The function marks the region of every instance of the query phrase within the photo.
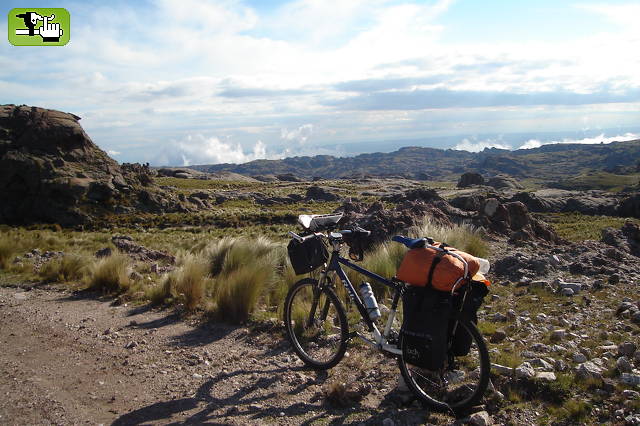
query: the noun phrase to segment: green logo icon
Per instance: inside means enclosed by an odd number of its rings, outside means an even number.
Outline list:
[[[13,8],[8,15],[8,39],[10,43],[16,46],[62,46],[68,43],[70,36],[70,14],[65,8]]]

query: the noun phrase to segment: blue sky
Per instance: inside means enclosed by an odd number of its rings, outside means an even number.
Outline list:
[[[66,47],[15,47],[6,42],[0,45],[0,103],[27,104],[63,110],[81,116],[81,124],[98,145],[120,161],[134,161],[176,165],[248,161],[253,159],[316,154],[350,154],[397,147],[407,144],[476,150],[489,146],[516,148],[576,140],[586,143],[636,138],[640,132],[640,27],[636,23],[640,5],[637,1],[514,1],[436,0],[432,1],[356,0],[240,1],[148,0],[144,1],[15,1],[3,2],[7,14],[12,7],[66,7],[71,15],[71,40]]]

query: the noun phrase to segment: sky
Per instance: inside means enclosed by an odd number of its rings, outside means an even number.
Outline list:
[[[396,149],[407,144],[478,151],[491,146],[509,149],[536,147],[547,143],[570,142],[593,143],[640,138],[640,17],[640,1],[462,0],[405,1],[389,0],[264,0],[24,1],[2,1],[7,14],[14,7],[65,7],[71,14],[70,42],[64,47],[18,47],[0,42],[0,104],[26,104],[75,113],[94,142],[120,162],[149,162],[153,165],[181,165],[247,162],[254,159],[319,154],[346,155]]]

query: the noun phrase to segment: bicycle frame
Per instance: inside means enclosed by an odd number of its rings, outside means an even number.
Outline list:
[[[399,300],[404,290],[404,284],[390,280],[367,270],[351,262],[347,259],[339,255],[339,251],[333,251],[330,258],[328,265],[322,272],[320,283],[324,286],[329,272],[335,271],[348,293],[350,298],[356,306],[363,320],[376,341],[374,342],[356,333],[356,336],[360,338],[370,345],[378,349],[398,355],[403,353],[398,347],[388,343],[388,339],[396,313]],[[362,274],[395,290],[389,315],[383,333],[379,331],[375,324],[369,317],[367,309],[341,266],[343,265]]]

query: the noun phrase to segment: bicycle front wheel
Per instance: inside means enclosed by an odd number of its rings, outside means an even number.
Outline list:
[[[450,352],[445,366],[440,370],[436,371],[426,370],[407,363],[400,356],[398,360],[401,372],[406,384],[421,401],[430,407],[440,411],[448,411],[459,412],[478,404],[485,392],[489,381],[490,367],[490,362],[486,344],[476,326],[470,321],[458,319],[458,327],[470,335],[471,343],[466,354],[456,356]]]
[[[285,300],[284,313],[284,321],[288,337],[295,351],[305,364],[316,369],[327,369],[336,365],[343,357],[347,348],[348,332],[348,325],[344,308],[333,290],[327,286],[320,289],[317,280],[306,278],[293,285],[289,291]]]

